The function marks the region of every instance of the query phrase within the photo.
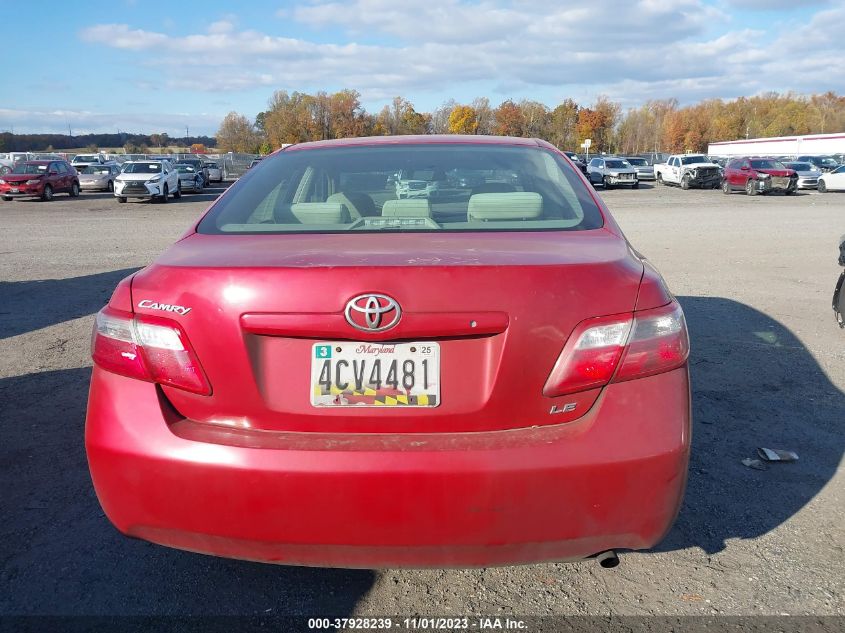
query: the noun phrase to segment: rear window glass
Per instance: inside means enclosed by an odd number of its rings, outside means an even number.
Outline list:
[[[602,214],[579,176],[558,154],[539,148],[461,144],[438,144],[324,148],[280,152],[243,176],[200,222],[199,233],[236,233],[382,231],[584,230],[602,227]]]

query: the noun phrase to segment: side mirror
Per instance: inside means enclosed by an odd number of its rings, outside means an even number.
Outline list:
[[[49,175],[54,176],[54,175],[58,175],[58,171],[56,170],[50,170],[49,173]]]
[[[745,165],[744,164],[741,168],[742,171],[747,171],[749,170],[749,166]]]

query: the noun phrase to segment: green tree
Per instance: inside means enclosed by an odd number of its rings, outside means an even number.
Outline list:
[[[578,146],[577,128],[579,107],[577,103],[571,99],[565,99],[550,113],[550,123],[548,132],[549,136],[548,140],[561,149],[566,149],[573,151]]]

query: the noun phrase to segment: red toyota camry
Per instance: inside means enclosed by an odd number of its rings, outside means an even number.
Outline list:
[[[289,564],[365,568],[485,566],[591,557],[615,562],[610,550],[650,548],[662,539],[678,512],[686,480],[690,442],[689,344],[683,313],[657,272],[633,249],[583,176],[562,153],[544,141],[498,137],[428,136],[365,138],[292,145],[261,162],[230,188],[184,236],[151,265],[121,282],[96,320],[85,443],[95,488],[107,516],[124,534],[178,548],[223,556]]]

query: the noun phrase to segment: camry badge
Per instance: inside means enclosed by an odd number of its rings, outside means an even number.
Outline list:
[[[367,294],[354,297],[346,304],[345,317],[348,323],[356,329],[367,332],[380,332],[394,327],[399,321],[401,317],[401,309],[397,301],[387,295],[379,294]]]
[[[190,312],[192,308],[178,305],[155,302],[146,299],[139,302],[137,306],[138,308],[163,311],[175,313],[183,316]]]

